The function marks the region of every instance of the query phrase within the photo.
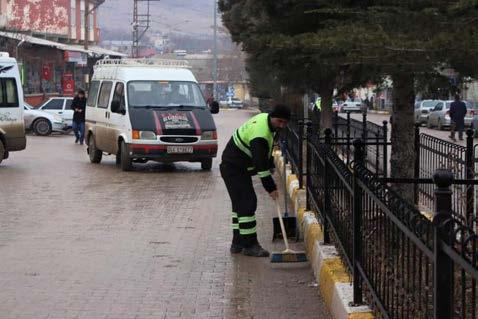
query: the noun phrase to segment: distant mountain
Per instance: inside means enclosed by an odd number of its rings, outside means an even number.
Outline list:
[[[214,4],[214,0],[161,0],[159,1],[151,1],[150,9],[152,24],[150,32],[160,31],[165,32],[177,32],[191,34],[208,34],[212,33]],[[133,15],[133,0],[106,0],[104,4],[100,6],[98,17],[99,27],[110,32],[131,34]],[[146,13],[146,1],[140,1],[139,14]],[[220,25],[222,21],[218,13],[218,24]]]

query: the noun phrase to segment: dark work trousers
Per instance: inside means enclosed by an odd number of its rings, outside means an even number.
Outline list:
[[[245,247],[249,247],[257,243],[256,222],[255,212],[257,207],[257,198],[254,190],[251,176],[246,170],[227,163],[221,163],[220,168],[221,175],[224,181],[232,203],[232,217],[233,239],[233,244]]]

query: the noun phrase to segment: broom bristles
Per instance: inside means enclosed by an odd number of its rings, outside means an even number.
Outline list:
[[[287,252],[282,252],[280,253],[272,253],[271,258],[271,262],[273,263],[277,263],[298,262],[305,262],[307,261],[307,257],[305,253],[303,252],[293,252],[295,253]]]

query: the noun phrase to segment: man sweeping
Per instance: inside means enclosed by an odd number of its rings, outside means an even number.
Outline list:
[[[275,134],[281,129],[286,127],[291,115],[290,109],[286,106],[280,104],[275,106],[270,114],[262,113],[251,118],[234,132],[223,153],[220,167],[221,175],[226,185],[232,204],[232,218],[233,238],[230,253],[242,253],[247,256],[268,257],[270,253],[261,247],[257,239],[255,211],[257,207],[257,198],[254,190],[251,176],[258,174],[265,189],[274,200],[278,200],[278,191],[271,173],[272,163],[272,152]]]

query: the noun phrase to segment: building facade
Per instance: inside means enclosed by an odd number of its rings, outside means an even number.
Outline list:
[[[82,0],[0,0],[0,30],[11,32],[17,32],[26,33],[30,35],[64,43],[81,43],[85,41],[85,17],[86,3]],[[102,0],[89,0],[89,7],[92,11],[88,18],[89,34],[88,41],[92,43],[98,43],[100,39],[100,34],[97,21],[97,15],[95,7],[103,2]]]

